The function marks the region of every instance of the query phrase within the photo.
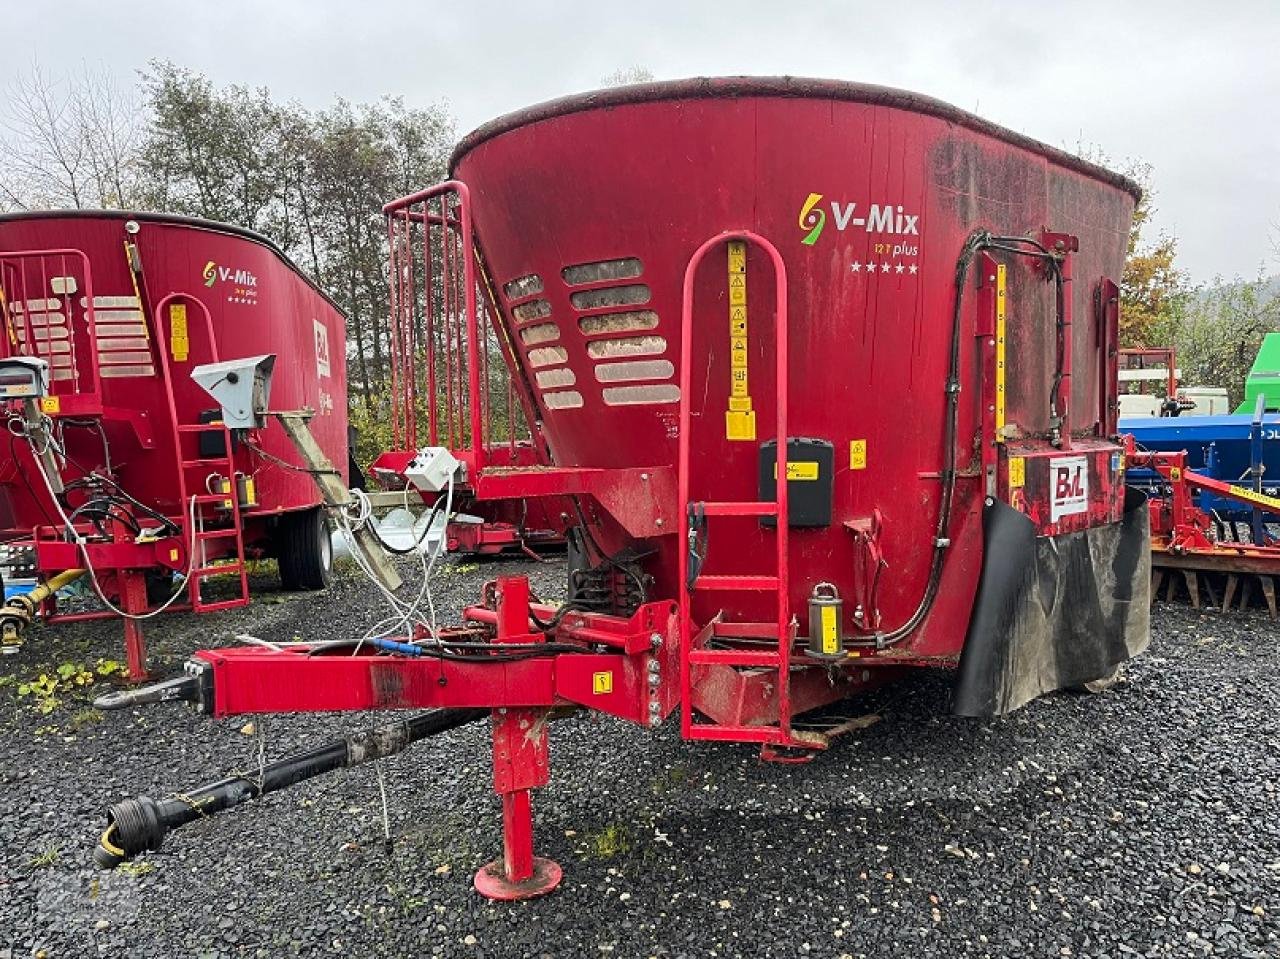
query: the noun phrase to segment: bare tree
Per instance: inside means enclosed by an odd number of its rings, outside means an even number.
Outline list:
[[[134,88],[122,89],[106,71],[95,74],[85,67],[73,92],[72,108],[76,125],[84,146],[85,156],[98,205],[105,208],[129,208],[140,204],[142,193],[139,156],[146,132],[143,110]]]
[[[27,209],[43,207],[122,207],[136,200],[138,181],[137,153],[143,130],[141,111],[132,95],[121,90],[108,74],[84,68],[80,75],[55,78],[36,65],[12,82],[6,91],[5,106],[0,112],[0,202],[11,208]]]

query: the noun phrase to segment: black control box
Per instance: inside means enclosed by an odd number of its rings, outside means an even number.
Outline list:
[[[831,524],[833,500],[834,444],[818,438],[793,437],[787,439],[788,505],[788,526],[793,527],[823,527]],[[759,499],[767,503],[776,499],[776,440],[768,440],[761,444],[759,458]],[[763,525],[776,526],[776,518],[767,517],[762,520]]]

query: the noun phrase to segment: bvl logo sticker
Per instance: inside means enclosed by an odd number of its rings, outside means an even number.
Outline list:
[[[1088,468],[1088,458],[1082,456],[1053,459],[1050,466],[1051,522],[1056,522],[1062,517],[1087,512],[1089,475]]]

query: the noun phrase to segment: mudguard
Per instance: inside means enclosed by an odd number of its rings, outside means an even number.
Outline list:
[[[1107,676],[1120,664],[1146,649],[1150,638],[1150,532],[1146,496],[1128,488],[1121,522],[1061,535],[1037,537],[1032,520],[1011,506],[990,498],[984,508],[984,555],[977,596],[960,660],[953,700],[954,713],[966,716],[1005,715],[1044,693]]]

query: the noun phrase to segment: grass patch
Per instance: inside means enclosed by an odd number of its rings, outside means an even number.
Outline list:
[[[34,869],[39,869],[52,867],[59,861],[60,855],[60,850],[54,846],[49,846],[38,855],[31,859],[29,865]]]
[[[604,860],[611,859],[630,850],[634,847],[634,842],[624,826],[616,824],[610,824],[600,830],[588,833],[587,837],[589,854],[592,858]]]

